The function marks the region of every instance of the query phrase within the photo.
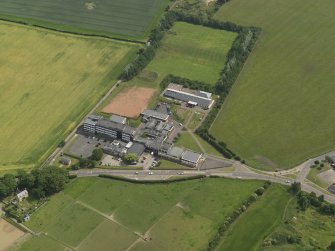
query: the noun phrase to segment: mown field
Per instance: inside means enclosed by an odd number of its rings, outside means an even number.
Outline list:
[[[278,1],[274,0],[233,0],[223,6],[214,17],[220,20],[225,20],[244,25],[261,27],[263,32],[255,48],[232,90],[219,116],[211,129],[211,133],[224,142],[234,151],[245,159],[249,164],[264,169],[286,168],[291,167],[311,157],[328,151],[334,148],[335,134],[335,115],[332,110],[335,105],[335,99],[333,98],[335,73],[333,69],[335,65],[335,51],[332,46],[335,38],[335,31],[332,27],[335,22],[335,16],[333,12],[335,8],[335,2],[330,0],[313,1],[289,0]]]
[[[215,233],[216,228],[221,221],[235,209],[254,191],[264,183],[259,181],[242,181],[222,179],[209,179],[167,184],[144,185],[99,178],[84,178],[74,180],[63,192],[51,197],[49,202],[36,211],[32,216],[30,221],[25,224],[33,230],[39,233],[45,233],[31,238],[20,246],[18,250],[29,250],[33,247],[38,247],[42,250],[61,250],[65,247],[74,248],[78,250],[104,250],[108,248],[112,250],[160,250],[191,250],[206,249],[209,238]],[[151,240],[145,242],[138,236],[145,236]]]
[[[12,24],[0,22],[0,63],[1,67],[0,82],[0,98],[1,102],[0,111],[0,164],[1,170],[17,167],[31,166],[38,163],[45,158],[66,135],[114,83],[126,64],[133,58],[138,48],[137,46],[119,42],[65,35],[58,33],[49,32]]]
[[[157,51],[156,56],[152,62],[148,65],[147,70],[158,73],[158,76],[162,78],[169,73],[177,76],[184,77],[194,80],[202,81],[209,84],[214,85],[219,78],[220,73],[224,66],[226,55],[230,48],[236,36],[236,33],[190,24],[182,22],[176,22],[170,31],[163,38],[161,47]]]
[[[168,4],[169,0],[143,0],[139,1],[133,0],[113,0],[85,1],[74,1],[60,0],[56,1],[50,0],[43,1],[39,0],[2,0],[0,3],[0,17],[8,20],[28,22],[30,24],[66,31],[100,35],[115,36],[136,39],[143,39],[154,26]]]

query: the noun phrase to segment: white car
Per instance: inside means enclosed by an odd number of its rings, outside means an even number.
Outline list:
[[[140,173],[136,171],[135,174],[136,175],[138,175]]]
[[[153,175],[153,172],[150,172],[147,174],[152,175]]]

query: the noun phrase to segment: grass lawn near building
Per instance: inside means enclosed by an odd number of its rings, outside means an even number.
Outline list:
[[[217,225],[221,221],[234,210],[254,191],[264,183],[259,181],[246,181],[223,179],[209,179],[197,180],[167,184],[136,184],[100,178],[78,178],[70,182],[63,192],[50,197],[50,201],[40,208],[31,216],[31,220],[25,224],[37,232],[49,233],[47,236],[43,235],[34,237],[21,245],[21,250],[27,250],[27,247],[39,246],[47,245],[51,240],[79,250],[102,249],[111,245],[112,239],[117,250],[124,250],[130,247],[137,237],[134,233],[148,234],[154,238],[145,245],[146,250],[152,247],[162,246],[174,248],[179,246],[188,249],[198,249],[205,248],[209,239],[216,229]],[[115,219],[119,224],[111,223]],[[137,250],[136,244],[131,250]],[[110,238],[102,238],[110,235]],[[174,231],[175,227],[179,231]],[[62,202],[66,202],[65,206]]]
[[[335,132],[333,125],[335,121],[335,115],[332,110],[335,105],[335,100],[332,95],[335,90],[333,82],[335,78],[334,64],[335,52],[332,48],[335,37],[335,33],[332,27],[335,21],[333,13],[335,2],[330,0],[315,1],[287,0],[280,1],[272,0],[233,0],[223,5],[214,18],[224,21],[229,21],[246,26],[256,26],[262,28],[262,33],[242,72],[230,93],[218,117],[210,131],[213,135],[227,144],[229,148],[246,160],[248,164],[265,170],[284,169],[297,165],[305,160],[329,151],[334,148]]]
[[[307,179],[311,181],[321,187],[325,189],[327,189],[329,185],[328,183],[323,180],[319,177],[317,176],[321,173],[331,169],[331,166],[328,164],[327,164],[323,167],[316,167],[310,168],[310,170],[308,174]]]
[[[1,97],[2,103],[0,109],[1,116],[0,121],[0,169],[31,167],[43,161],[76,125],[80,120],[115,82],[126,63],[133,58],[139,46],[108,40],[69,35],[4,22],[0,22],[0,44],[2,49],[0,53],[0,62],[2,66],[0,79]]]
[[[202,153],[203,152],[200,147],[190,133],[186,131],[182,131],[184,132],[181,132],[180,136],[176,142],[175,145],[184,147],[194,151]],[[222,154],[219,152],[211,145],[200,137],[198,135],[194,134],[195,137],[201,145],[207,154],[213,155],[215,156],[222,157]]]

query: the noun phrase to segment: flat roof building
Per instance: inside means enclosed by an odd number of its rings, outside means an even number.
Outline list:
[[[208,109],[213,105],[214,101],[212,98],[212,94],[208,92],[203,91],[193,90],[185,88],[184,89],[182,85],[171,83],[167,88],[164,93],[163,95],[169,98],[170,98],[182,101],[194,106],[197,105],[203,108],[204,109]]]
[[[181,162],[184,164],[192,166],[197,166],[197,165],[201,159],[202,156],[203,155],[189,150],[185,150],[187,151],[184,151],[181,157]]]
[[[113,115],[110,117],[110,121],[121,124],[126,124],[126,118],[118,115]]]
[[[84,126],[83,127],[85,131],[90,133],[91,134],[97,134],[108,137],[112,139],[120,139],[123,141],[128,142],[132,140],[135,134],[135,130],[131,127],[122,123],[120,123],[109,120],[104,119],[100,117],[97,117],[93,119],[90,115],[84,122]],[[121,117],[115,120],[122,122]]]
[[[147,119],[154,118],[165,122],[166,121],[168,120],[169,116],[168,114],[163,113],[153,110],[146,109],[140,114],[144,117],[149,118]]]

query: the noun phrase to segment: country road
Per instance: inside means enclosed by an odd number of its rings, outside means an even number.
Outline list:
[[[277,183],[289,186],[291,184],[296,181],[301,183],[302,190],[309,193],[314,192],[318,195],[324,195],[325,200],[331,203],[335,204],[335,196],[331,195],[325,191],[323,191],[312,186],[305,182],[304,178],[308,175],[309,167],[306,163],[305,168],[301,169],[302,176],[298,175],[297,179],[288,178],[281,175],[274,174],[256,173],[242,165],[237,167],[234,172],[226,172],[224,168],[214,169],[202,171],[196,170],[153,170],[149,171],[141,170],[136,171],[132,170],[124,170],[102,169],[95,169],[87,170],[89,169],[75,171],[71,171],[70,174],[75,174],[79,177],[85,177],[98,176],[102,174],[114,175],[119,176],[123,176],[130,179],[141,180],[164,180],[169,178],[173,176],[192,176],[199,175],[214,176],[230,178],[236,179],[251,180],[268,180],[274,183]]]

